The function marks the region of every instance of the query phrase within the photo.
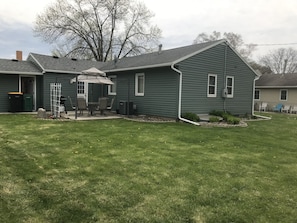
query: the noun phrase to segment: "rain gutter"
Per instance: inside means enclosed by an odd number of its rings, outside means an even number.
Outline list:
[[[181,106],[182,90],[182,72],[176,68],[174,67],[175,63],[172,63],[171,68],[178,73],[180,78],[179,79],[179,91],[178,112],[178,119],[185,122],[198,126],[200,126],[200,124],[196,122],[186,119],[181,117]]]
[[[271,117],[264,116],[260,115],[256,115],[254,112],[254,104],[255,88],[256,84],[255,83],[260,77],[261,76],[256,73],[256,76],[254,80],[253,93],[253,100],[252,111],[252,115],[256,117],[261,118],[268,120],[271,120]]]

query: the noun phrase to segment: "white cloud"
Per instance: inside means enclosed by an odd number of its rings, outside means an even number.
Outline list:
[[[44,11],[45,7],[54,2],[56,1],[54,0],[5,0],[0,2],[0,17],[6,22],[11,24],[15,22],[21,22],[23,23],[32,25],[38,13],[40,13]]]

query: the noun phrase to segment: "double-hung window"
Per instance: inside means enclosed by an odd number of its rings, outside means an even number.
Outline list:
[[[145,84],[145,74],[143,73],[137,73],[135,76],[135,96],[144,96]]]
[[[288,95],[288,91],[286,90],[280,90],[280,100],[283,101],[287,101]]]
[[[208,84],[207,93],[207,97],[216,97],[217,95],[217,75],[215,74],[208,74]]]
[[[228,98],[232,98],[234,94],[234,77],[232,76],[227,76],[226,79],[226,84],[227,96]]]
[[[111,85],[108,85],[108,95],[116,95],[117,81],[117,76],[109,76],[110,80],[115,84]]]

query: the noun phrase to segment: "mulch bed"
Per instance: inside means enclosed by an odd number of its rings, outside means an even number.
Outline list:
[[[170,122],[175,122],[178,120],[171,118],[161,117],[157,116],[139,115],[133,115],[124,118],[127,120],[142,122],[151,122],[155,123]],[[206,127],[246,127],[248,126],[246,122],[244,121],[240,121],[240,123],[235,125],[226,123],[227,122],[220,121],[222,122],[211,122],[203,121],[198,123],[201,124],[199,125]]]
[[[163,117],[157,116],[140,115],[133,115],[125,117],[126,120],[136,121],[143,122],[176,122],[176,119]]]

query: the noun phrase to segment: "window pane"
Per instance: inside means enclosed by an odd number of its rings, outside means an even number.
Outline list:
[[[208,74],[208,85],[207,96],[210,97],[216,97],[217,85],[216,87],[217,76],[215,75]]]
[[[139,73],[135,75],[135,95],[138,96],[144,96],[145,81],[145,77],[144,73]]]
[[[232,78],[227,78],[227,86],[232,86]]]
[[[254,99],[255,99],[259,100],[260,98],[260,91],[259,90],[255,90],[255,95]]]
[[[138,93],[144,93],[144,76],[138,76]]]
[[[281,100],[286,100],[287,98],[287,91],[286,90],[282,90],[281,93]]]
[[[80,94],[84,94],[84,82],[78,82],[77,89],[77,93]]]
[[[213,86],[209,86],[209,94],[215,94],[215,87]]]
[[[228,94],[232,94],[232,87],[227,87],[227,92]]]
[[[215,85],[215,76],[209,76],[209,85]]]
[[[110,92],[112,93],[116,93],[116,78],[111,78],[111,80],[114,84],[110,86]]]

